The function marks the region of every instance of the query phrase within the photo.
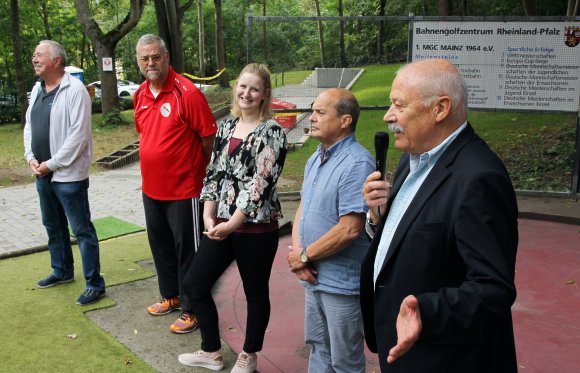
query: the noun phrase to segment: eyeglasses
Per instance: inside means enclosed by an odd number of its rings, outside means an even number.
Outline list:
[[[162,55],[156,54],[158,55],[146,56],[142,56],[137,59],[141,62],[141,63],[146,64],[151,60],[153,63],[157,63],[161,61],[162,57]]]

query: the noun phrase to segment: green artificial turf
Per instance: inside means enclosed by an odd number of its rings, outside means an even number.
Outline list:
[[[139,225],[131,223],[115,217],[111,216],[100,218],[92,220],[94,226],[97,233],[98,240],[100,241],[107,240],[111,238],[119,237],[128,234],[140,232],[145,230],[145,228]],[[71,232],[71,236],[75,236]]]
[[[105,298],[90,306],[79,306],[74,303],[85,287],[78,247],[74,246],[73,250],[75,259],[75,282],[44,289],[37,289],[35,285],[37,281],[51,272],[49,252],[44,252],[8,259],[0,260],[0,277],[2,281],[0,288],[0,297],[4,302],[3,310],[0,314],[0,338],[2,346],[0,350],[0,372],[153,372],[155,371],[124,346],[89,320],[84,313],[90,310],[115,305],[111,299]],[[101,271],[108,287],[147,278],[155,275],[135,262],[152,258],[145,233],[108,240],[100,243]]]

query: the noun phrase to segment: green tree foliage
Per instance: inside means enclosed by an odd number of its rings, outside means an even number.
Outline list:
[[[14,61],[12,49],[10,6],[9,0],[0,0],[0,95],[13,94],[17,91],[15,69],[16,64],[24,66],[24,84],[29,91],[36,79],[29,58],[39,40],[50,38],[63,44],[69,56],[69,64],[83,68],[85,72],[85,83],[100,79],[95,47],[83,33],[76,17],[74,0],[35,0],[19,1],[22,61]],[[253,29],[253,59],[268,64],[273,71],[296,69],[311,69],[321,64],[316,21],[303,22],[255,22]],[[230,77],[236,76],[247,61],[247,34],[246,14],[263,15],[265,8],[267,16],[316,16],[313,0],[222,0],[223,30],[223,41],[225,48],[225,64]],[[403,22],[385,22],[383,42],[379,44],[379,22],[346,21],[344,25],[344,39],[347,65],[357,65],[401,61],[406,58],[407,40],[407,25]],[[202,1],[205,35],[204,72],[199,71],[198,13],[194,5],[183,13],[182,27],[184,59],[182,71],[199,76],[213,76],[218,69],[215,28],[215,1]],[[138,82],[143,81],[135,60],[135,45],[138,38],[145,33],[159,34],[153,1],[148,1],[138,25],[118,42],[116,50],[117,77]],[[504,0],[452,1],[452,15],[485,16],[525,16],[524,2]],[[99,26],[104,34],[116,28],[124,20],[131,0],[89,0],[92,18]],[[418,16],[433,16],[439,14],[439,0],[387,0],[383,13],[387,16],[405,16],[412,13]],[[326,64],[331,67],[341,65],[339,30],[339,22],[323,21]],[[344,16],[379,15],[384,0],[342,0],[342,8]],[[574,9],[578,0],[558,0],[550,1],[528,0],[539,16],[565,15],[570,7]],[[338,0],[318,0],[322,16],[338,16]],[[189,0],[178,0],[176,4],[189,4]]]
[[[39,41],[50,38],[62,44],[67,52],[69,65],[81,65],[81,48],[83,36],[75,16],[73,0],[40,0],[18,1],[20,45],[21,56],[13,54],[13,32],[11,28],[12,20],[10,8],[10,1],[2,0],[0,4],[0,97],[17,97],[17,83],[22,85],[29,92],[37,78],[32,68],[31,57],[34,50]],[[16,78],[16,66],[23,68],[23,76],[20,80]],[[45,18],[49,27],[45,27]],[[18,99],[19,106],[23,99]]]

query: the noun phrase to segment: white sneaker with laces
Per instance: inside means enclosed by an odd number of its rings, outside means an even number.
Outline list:
[[[255,355],[253,356],[244,352],[243,352],[238,355],[238,358],[231,372],[232,373],[255,373],[257,366],[257,358]]]
[[[223,358],[221,354],[217,353],[217,354],[206,352],[202,350],[199,350],[193,353],[188,353],[182,354],[178,356],[178,361],[182,364],[187,366],[196,367],[201,367],[216,371],[223,370]]]

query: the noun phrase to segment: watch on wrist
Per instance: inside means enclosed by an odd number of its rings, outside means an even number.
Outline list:
[[[367,223],[370,227],[375,228],[379,225],[377,224],[375,224],[372,219],[371,211],[370,208],[367,212],[366,219],[367,217]]]
[[[302,248],[301,255],[300,254],[300,259],[302,263],[306,264],[310,263],[310,259],[307,253],[306,248]]]

